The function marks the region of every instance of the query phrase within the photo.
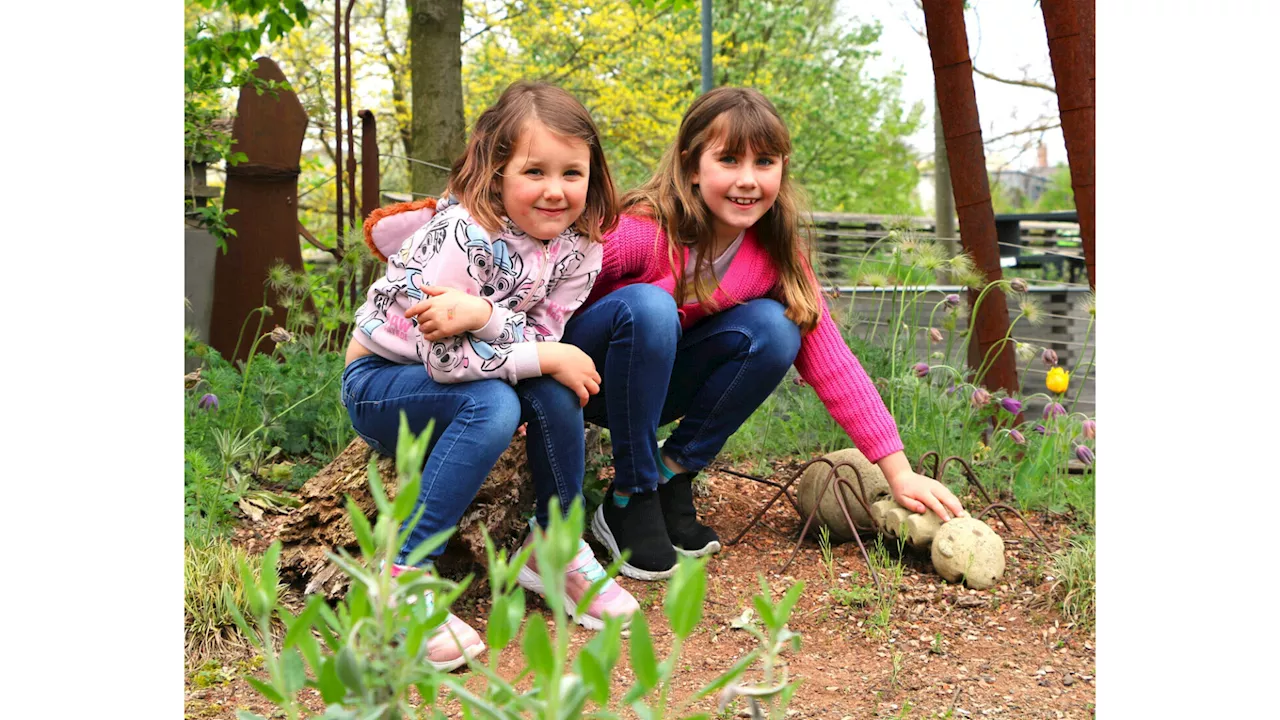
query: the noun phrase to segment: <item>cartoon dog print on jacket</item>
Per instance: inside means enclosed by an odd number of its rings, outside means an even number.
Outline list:
[[[412,245],[415,235],[406,240],[399,253],[405,260],[405,276],[407,280],[406,294],[415,300],[420,300],[425,296],[421,289],[431,283],[420,280],[423,268],[438,253],[444,242],[447,234],[447,224],[429,224],[425,230],[425,235],[415,249]],[[394,264],[394,257],[388,261]],[[412,248],[412,255],[408,253]]]
[[[430,342],[430,355],[427,361],[431,368],[441,373],[450,373],[456,368],[469,366],[469,361],[462,349],[463,338],[461,334],[446,338],[442,341]],[[419,353],[424,342],[418,344]]]
[[[373,289],[372,307],[365,313],[363,319],[358,313],[356,319],[357,324],[366,335],[372,336],[373,331],[387,322],[387,310],[393,303],[398,288],[394,286]]]
[[[490,298],[497,296],[516,297],[518,302],[523,299],[519,294],[527,292],[532,283],[526,279],[517,289],[516,283],[525,266],[520,255],[512,252],[505,240],[500,239],[488,242],[482,229],[472,223],[458,223],[455,227],[455,241],[467,253],[468,263],[467,274],[480,285],[479,293],[481,297]]]

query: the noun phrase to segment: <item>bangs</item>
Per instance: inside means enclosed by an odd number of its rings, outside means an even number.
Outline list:
[[[743,154],[748,148],[758,155],[788,156],[791,151],[789,133],[776,116],[750,105],[741,105],[731,108],[720,114],[710,123],[705,132],[704,147],[712,146],[718,141],[723,144],[723,150],[731,154]]]

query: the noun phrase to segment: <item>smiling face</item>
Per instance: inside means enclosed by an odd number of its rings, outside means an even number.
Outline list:
[[[505,214],[525,233],[541,240],[552,240],[576,221],[584,212],[590,173],[591,150],[584,140],[556,135],[536,119],[528,122],[518,137],[509,160],[502,168],[501,196]]]
[[[711,213],[717,240],[721,243],[730,242],[742,231],[752,226],[767,212],[777,198],[786,158],[779,155],[764,153],[758,154],[749,145],[737,153],[726,151],[723,139],[717,139],[708,144],[700,156],[697,170],[689,176]]]

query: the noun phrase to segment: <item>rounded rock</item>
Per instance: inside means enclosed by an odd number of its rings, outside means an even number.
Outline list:
[[[961,517],[950,520],[939,528],[933,539],[931,557],[936,573],[950,582],[964,581],[967,586],[974,589],[986,589],[996,584],[1002,576],[1005,568],[1004,545],[1001,537],[982,521],[969,517]]]
[[[802,514],[806,517],[817,507],[816,522],[827,527],[833,542],[844,542],[854,538],[854,529],[848,527],[836,495],[837,488],[841,491],[851,519],[858,530],[872,530],[876,528],[867,512],[858,501],[856,493],[859,492],[858,473],[866,488],[868,506],[890,494],[888,483],[880,469],[855,448],[850,448],[833,452],[824,456],[832,465],[819,462],[808,467],[798,484],[797,497]],[[837,484],[834,478],[827,482],[831,467],[843,463],[849,463],[837,470],[840,477],[847,479],[853,490],[847,489]],[[819,502],[818,494],[824,483],[828,484]],[[857,468],[857,474],[848,465]]]

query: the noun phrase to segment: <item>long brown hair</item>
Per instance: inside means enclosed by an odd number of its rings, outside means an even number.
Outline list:
[[[699,252],[692,278],[693,294],[700,303],[708,303],[716,288],[714,277],[708,280],[704,271],[712,261],[710,250],[715,239],[712,214],[689,178],[697,171],[702,153],[719,140],[728,154],[741,154],[748,146],[756,153],[789,158],[792,148],[789,132],[773,104],[759,91],[749,88],[721,87],[697,97],[683,117],[675,142],[666,150],[651,180],[622,197],[622,211],[651,217],[666,231],[669,258],[676,281],[676,302],[686,303],[688,279],[680,262],[680,245],[690,246]],[[757,239],[780,273],[776,296],[786,307],[786,316],[799,325],[804,334],[813,330],[820,318],[821,303],[810,256],[812,245],[811,225],[799,222],[806,206],[801,189],[790,181],[788,163],[784,163],[778,195],[774,203],[754,226]]]
[[[446,185],[445,195],[454,195],[483,228],[491,232],[500,230],[505,212],[501,197],[501,169],[508,162],[520,135],[530,122],[540,122],[550,131],[563,137],[580,139],[588,145],[590,153],[588,185],[584,213],[573,225],[573,229],[593,242],[603,242],[603,235],[616,225],[618,214],[617,195],[600,142],[598,131],[589,113],[579,101],[561,88],[545,83],[517,81],[504,90],[497,103],[484,111],[477,119],[465,152],[454,163]]]

